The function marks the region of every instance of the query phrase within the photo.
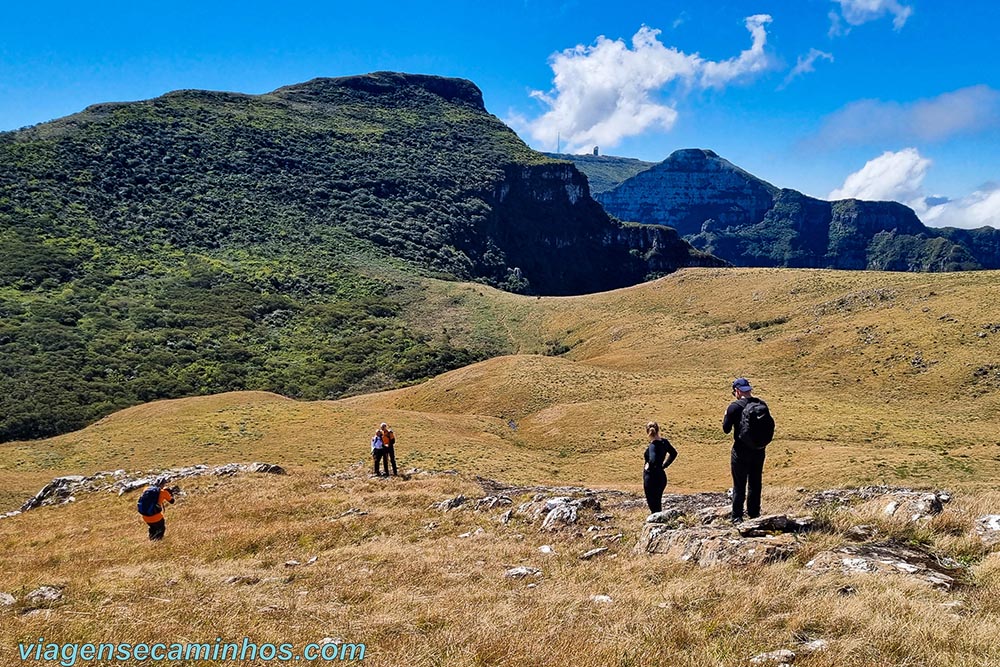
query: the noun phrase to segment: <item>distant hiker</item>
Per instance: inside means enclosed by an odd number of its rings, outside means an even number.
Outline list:
[[[381,462],[384,466],[388,477],[388,471],[387,452],[379,431],[371,439],[371,449],[374,465],[373,474],[376,476],[383,476],[379,469]]]
[[[394,431],[384,422],[380,424],[380,428],[378,433],[383,442],[383,446],[386,452],[386,457],[391,464],[392,468],[392,473],[394,476],[398,475],[394,450],[395,438]],[[386,468],[386,474],[388,474],[388,468]]]
[[[148,526],[150,540],[161,540],[165,533],[165,520],[163,512],[164,505],[168,503],[173,504],[179,490],[176,486],[167,488],[162,485],[151,485],[145,489],[139,497],[137,505],[138,511]]]
[[[649,440],[648,446],[644,453],[644,461],[643,485],[650,513],[656,513],[662,511],[662,496],[667,484],[666,468],[670,466],[677,456],[677,452],[667,439],[660,437],[659,428],[657,422],[649,422],[646,426],[646,430]]]
[[[774,432],[774,421],[765,402],[751,395],[752,387],[748,379],[740,377],[732,383],[732,393],[735,399],[727,408],[722,425],[724,433],[734,432],[734,442],[731,452],[731,472],[733,481],[732,518],[734,522],[742,521],[744,512],[744,500],[746,500],[746,513],[749,518],[755,518],[760,515],[762,475],[767,444],[771,442]]]

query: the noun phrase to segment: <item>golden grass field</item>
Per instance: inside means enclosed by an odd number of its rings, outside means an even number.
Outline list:
[[[733,665],[806,636],[830,639],[831,650],[796,661],[808,665],[1000,665],[1000,561],[975,552],[962,536],[978,513],[1000,513],[1000,273],[914,274],[796,270],[686,270],[634,288],[580,297],[522,297],[478,285],[425,281],[412,289],[408,314],[431,335],[446,335],[456,342],[494,341],[509,353],[405,389],[310,404],[254,391],[155,403],[124,410],[75,433],[43,441],[0,444],[0,512],[15,508],[54,476],[118,469],[159,469],[188,464],[263,461],[284,465],[290,475],[193,480],[168,515],[167,540],[153,547],[134,511],[135,496],[96,495],[0,521],[0,591],[18,593],[46,583],[64,587],[64,600],[50,611],[0,610],[0,665],[20,664],[13,647],[23,640],[214,641],[215,637],[304,643],[329,636],[367,644],[366,664],[389,665]],[[640,492],[645,421],[655,419],[679,452],[667,492],[727,490],[729,438],[719,429],[733,377],[748,376],[779,422],[765,469],[765,511],[802,510],[795,487],[814,489],[875,483],[951,489],[957,498],[923,536],[897,525],[885,528],[973,563],[967,583],[949,594],[895,581],[851,581],[859,593],[847,599],[836,594],[844,576],[806,574],[798,561],[747,570],[723,567],[704,570],[631,552],[645,509],[614,510],[614,522],[626,536],[609,557],[583,562],[577,556],[594,545],[585,532],[549,535],[522,521],[503,526],[484,513],[431,511],[429,504],[457,494],[480,495],[475,474],[512,483],[590,486]],[[407,481],[369,479],[355,464],[368,461],[368,439],[383,419],[396,429],[400,468],[455,469],[459,475],[416,476]],[[537,588],[501,577],[507,566],[532,564],[545,572]],[[254,585],[223,585],[224,578],[247,573],[261,579]],[[286,570],[282,563],[316,555],[316,565]],[[370,514],[334,519],[351,506]],[[589,598],[607,593],[615,602],[599,606]],[[486,532],[471,539],[456,537],[479,526]],[[541,544],[552,544],[555,555],[540,555]],[[815,548],[835,538],[818,534]],[[941,604],[959,600],[961,612]]]

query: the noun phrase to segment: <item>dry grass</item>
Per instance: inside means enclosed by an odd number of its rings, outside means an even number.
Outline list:
[[[410,307],[443,314],[427,323],[429,336],[443,326],[454,341],[506,336],[511,354],[444,375],[419,386],[332,402],[302,403],[263,393],[231,394],[137,406],[75,433],[45,441],[0,445],[0,511],[12,508],[56,474],[257,460],[286,464],[291,476],[193,482],[184,501],[169,514],[167,541],[153,548],[134,514],[133,499],[99,495],[0,522],[0,590],[16,592],[47,583],[65,586],[65,601],[49,612],[0,611],[0,664],[12,664],[15,642],[44,635],[48,640],[212,641],[215,637],[304,642],[330,636],[369,644],[368,663],[389,665],[740,665],[750,656],[817,636],[831,640],[831,651],[797,661],[807,665],[1000,665],[1000,563],[967,536],[974,515],[1000,511],[995,485],[1000,469],[997,429],[1000,304],[997,273],[923,275],[746,269],[684,271],[647,285],[586,297],[534,299],[498,293],[485,287],[426,281]],[[402,467],[453,469],[512,482],[589,485],[638,491],[643,424],[655,418],[680,452],[668,490],[724,491],[729,485],[726,437],[718,429],[732,377],[749,375],[778,418],[779,432],[767,455],[765,508],[802,508],[796,489],[882,483],[950,488],[956,500],[926,528],[895,524],[866,507],[832,518],[834,528],[872,521],[887,535],[926,544],[975,565],[966,583],[951,595],[896,581],[810,574],[796,561],[747,571],[722,567],[704,570],[632,554],[642,510],[614,512],[625,539],[610,556],[582,562],[577,556],[595,544],[588,533],[551,536],[520,520],[502,527],[491,514],[429,511],[428,504],[460,492],[479,493],[469,477],[446,476],[400,482],[346,476],[325,490],[326,475],[366,459],[369,431],[382,419],[394,424]],[[520,564],[539,566],[545,574],[536,588],[502,578],[505,568]],[[817,533],[802,555],[839,542],[837,535]],[[562,357],[539,356],[551,340],[572,348]],[[284,561],[320,556],[314,566],[285,569]],[[221,583],[234,574],[260,578],[253,586]],[[371,514],[330,520],[352,506]],[[486,534],[464,540],[456,536],[480,526]],[[847,582],[858,591],[847,598],[836,591]],[[596,593],[614,598],[607,606],[590,601]],[[556,548],[551,557],[536,551],[545,542]]]
[[[895,580],[811,573],[794,562],[744,569],[718,567],[706,570],[633,553],[634,531],[644,513],[640,510],[612,510],[614,522],[628,537],[598,559],[583,562],[578,556],[596,544],[586,528],[553,535],[518,517],[505,526],[495,520],[500,512],[430,511],[429,504],[461,492],[474,497],[482,493],[468,477],[451,475],[403,480],[374,480],[362,475],[333,478],[305,472],[283,478],[267,476],[190,483],[181,502],[169,511],[167,540],[151,546],[132,510],[133,497],[89,496],[68,507],[45,508],[0,524],[0,571],[8,573],[3,586],[16,593],[44,584],[64,586],[65,599],[50,610],[21,616],[16,610],[2,613],[0,662],[10,665],[16,642],[41,636],[52,641],[214,641],[214,637],[305,643],[330,636],[368,645],[366,661],[376,665],[740,665],[753,655],[818,637],[831,641],[830,651],[797,662],[807,665],[995,665],[1000,628],[1000,564],[990,560],[976,569],[969,584],[950,594]],[[506,568],[524,564],[542,569],[541,579],[509,580],[502,576]],[[316,565],[285,568],[286,559],[304,561],[318,555]],[[225,584],[230,576],[252,577],[257,584]],[[774,506],[793,495],[782,490],[767,497]],[[351,506],[370,514],[335,519]],[[847,583],[857,590],[849,598],[837,593]],[[610,595],[610,605],[591,601],[593,595]],[[463,540],[459,535],[479,528],[485,532]],[[545,543],[556,551],[548,556],[537,551]]]

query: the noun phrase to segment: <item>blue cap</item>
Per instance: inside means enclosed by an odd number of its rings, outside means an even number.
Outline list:
[[[733,381],[732,385],[733,389],[736,389],[741,391],[746,392],[752,391],[752,387],[749,381],[745,378],[741,377]]]

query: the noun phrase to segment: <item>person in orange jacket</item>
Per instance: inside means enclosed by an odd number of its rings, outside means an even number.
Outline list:
[[[176,486],[168,488],[156,485],[151,485],[144,490],[138,501],[138,510],[143,519],[148,526],[149,534],[149,539],[154,541],[162,539],[165,533],[165,520],[163,512],[164,505],[168,503],[173,504],[179,490]]]
[[[398,475],[396,460],[394,451],[395,437],[393,430],[384,422],[380,424],[378,435],[383,443],[384,450],[385,474],[388,475],[388,463],[391,463],[392,469],[392,475]]]

